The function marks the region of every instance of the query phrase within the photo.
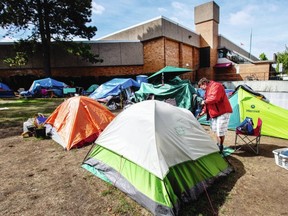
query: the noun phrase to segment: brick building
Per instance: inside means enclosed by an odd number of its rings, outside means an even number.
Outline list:
[[[194,14],[195,32],[188,29],[164,17],[159,17],[101,38],[100,40],[87,42],[91,45],[93,52],[99,55],[103,59],[102,63],[93,64],[82,61],[80,58],[69,56],[58,50],[52,47],[51,58],[52,77],[71,78],[75,78],[84,79],[85,77],[91,80],[91,77],[100,83],[104,80],[123,76],[135,77],[141,74],[149,75],[168,65],[172,66],[183,67],[192,69],[192,73],[184,74],[182,78],[189,79],[193,82],[198,80],[204,76],[208,78],[220,81],[233,81],[249,79],[267,80],[271,77],[272,65],[273,61],[261,61],[218,33],[220,7],[213,1],[194,7]],[[0,64],[0,78],[31,75],[40,77],[45,75],[41,69],[42,61],[40,58],[34,57],[27,65],[17,68],[10,68],[1,61]],[[0,58],[2,59],[11,52],[12,44],[6,43],[0,44]]]

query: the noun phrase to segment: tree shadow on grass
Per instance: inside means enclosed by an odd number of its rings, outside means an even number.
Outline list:
[[[218,215],[220,207],[224,204],[229,197],[230,192],[240,177],[246,173],[243,163],[234,157],[232,156],[228,156],[227,159],[229,163],[233,166],[234,170],[227,176],[221,177],[214,181],[214,183],[201,194],[196,201],[192,201],[182,206],[179,212],[179,216],[193,216],[200,215],[205,216]]]

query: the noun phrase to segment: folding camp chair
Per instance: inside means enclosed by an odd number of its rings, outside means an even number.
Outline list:
[[[257,154],[259,153],[258,145],[260,145],[261,131],[262,126],[262,122],[261,118],[258,118],[258,120],[256,128],[254,128],[253,134],[248,134],[236,128],[235,135],[235,150],[237,150],[241,149],[243,145],[247,145],[251,150]],[[240,143],[237,143],[237,138],[239,137],[240,139]],[[240,146],[236,146],[236,144],[240,144]]]

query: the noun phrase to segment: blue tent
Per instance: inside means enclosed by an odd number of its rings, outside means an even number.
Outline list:
[[[66,86],[68,85],[63,82],[55,80],[51,78],[45,78],[43,79],[35,80],[32,84],[30,88],[29,87],[29,91],[34,91],[37,87],[39,85],[43,88],[49,89],[54,88],[58,88],[63,89],[61,88],[68,87]]]
[[[95,100],[105,98],[109,96],[115,96],[119,95],[122,91],[126,90],[131,87],[134,87],[139,88],[140,86],[140,84],[131,78],[115,78],[101,85],[93,92],[89,95],[89,97],[95,99]]]
[[[19,94],[22,96],[35,96],[35,94],[39,92],[42,89],[48,89],[53,90],[54,93],[58,96],[62,96],[63,94],[63,88],[68,87],[68,85],[63,82],[55,80],[51,78],[43,78],[45,79],[34,80],[32,84],[28,91],[23,91]]]
[[[13,97],[16,95],[14,93],[13,90],[10,89],[8,85],[5,84],[0,82],[0,98]]]
[[[0,90],[3,91],[13,91],[8,87],[9,86],[5,84],[0,82]]]

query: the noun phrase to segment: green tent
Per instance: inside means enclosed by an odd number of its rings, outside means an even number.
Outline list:
[[[99,86],[98,84],[92,84],[85,92],[86,95],[88,95],[95,91]]]
[[[142,83],[140,88],[139,90],[135,92],[134,98],[135,102],[140,102],[148,99],[150,97],[149,96],[153,95],[154,99],[167,102],[173,100],[176,106],[187,109],[194,113],[197,107],[197,101],[201,100],[203,99],[199,97],[198,98],[196,89],[192,86],[189,80],[182,80],[178,77],[173,78],[175,79],[169,81],[169,83],[155,85],[148,83]]]
[[[95,142],[96,145],[91,149],[84,160],[82,167],[89,171],[100,178],[114,185],[155,215],[177,215],[177,214],[182,203],[194,200],[218,177],[228,175],[232,170],[226,161],[222,157],[216,144],[207,133],[191,113],[186,109],[176,107],[164,102],[153,100],[149,100],[134,104],[120,113],[104,130]]]
[[[235,91],[229,99],[233,112],[231,115],[228,127],[230,129],[235,130],[246,117],[251,117],[254,123],[254,127],[256,127],[258,117],[261,118],[263,123],[262,128],[261,134],[263,135],[281,138],[288,139],[288,110],[272,104],[268,102],[264,96],[254,91],[249,87],[245,85],[239,85],[235,90]],[[206,116],[203,116],[197,120],[202,124],[210,124],[206,120]]]
[[[168,81],[176,76],[183,74],[183,73],[192,72],[192,70],[188,68],[183,68],[171,66],[167,66],[148,77],[149,82],[152,83],[163,83]]]

